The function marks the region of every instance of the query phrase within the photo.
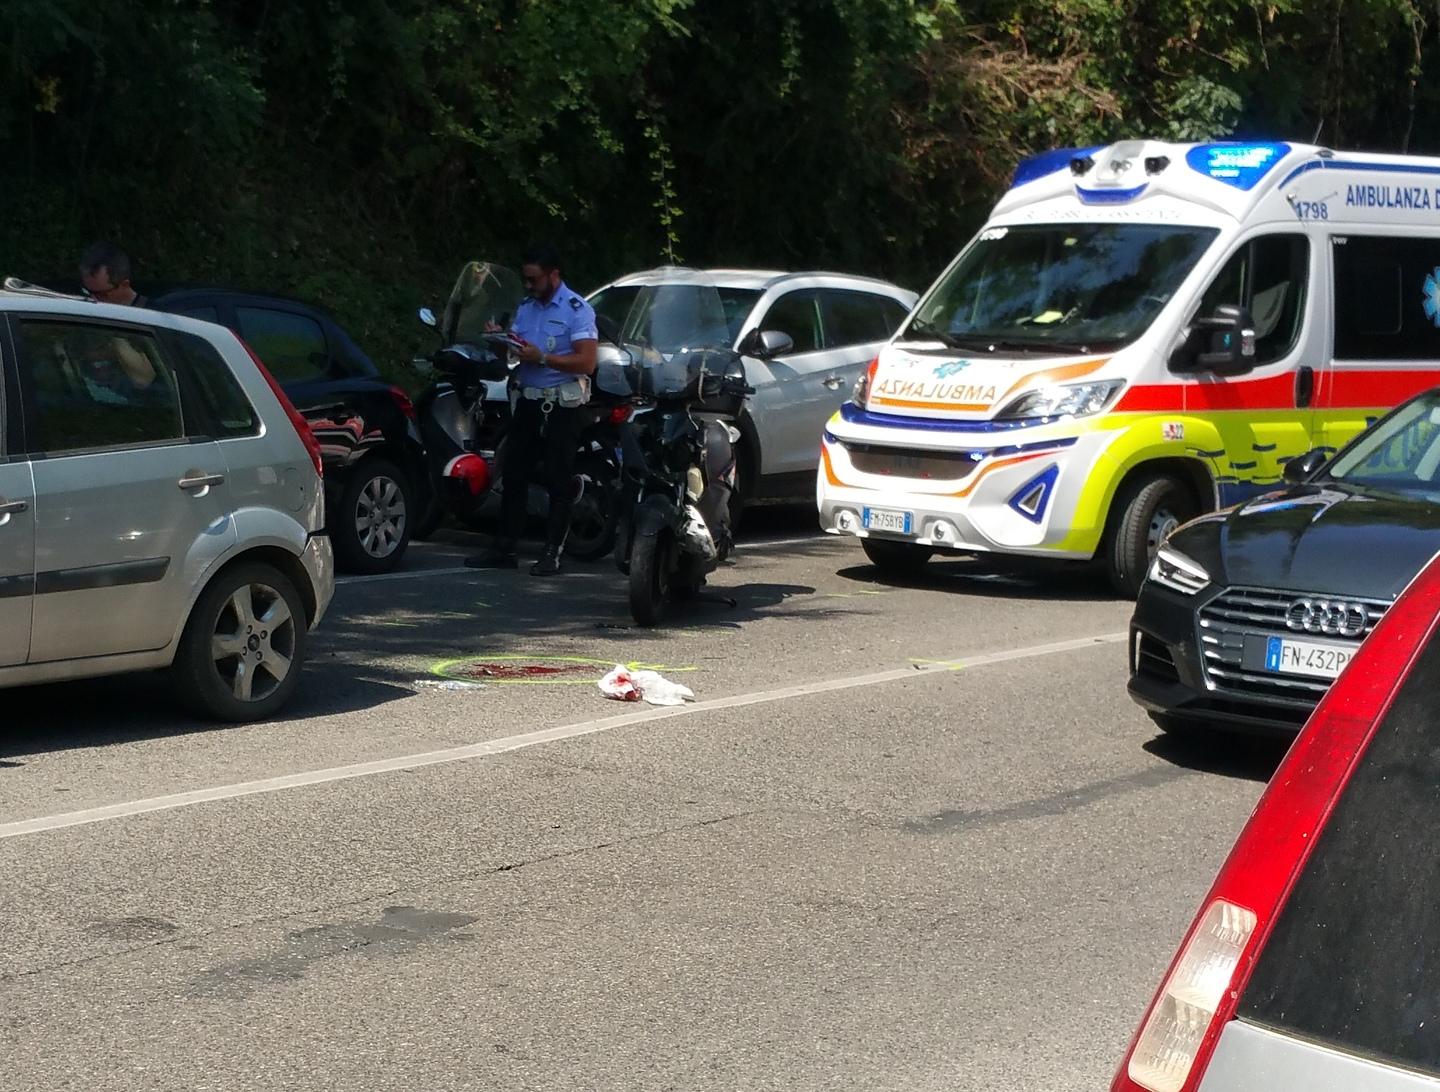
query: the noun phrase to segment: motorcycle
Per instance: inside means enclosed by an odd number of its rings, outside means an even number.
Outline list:
[[[420,309],[420,321],[441,333],[441,346],[429,360],[438,378],[415,404],[429,463],[434,502],[421,521],[422,535],[433,531],[447,512],[465,525],[475,525],[491,495],[501,492],[496,473],[511,415],[510,380],[517,362],[511,337],[492,328],[507,329],[523,291],[519,277],[506,267],[490,262],[470,262],[463,268],[440,319],[428,308]],[[603,557],[613,547],[617,517],[615,499],[619,473],[618,425],[630,415],[626,400],[607,399],[602,394],[585,407],[574,476],[575,499],[565,553],[582,561]],[[530,511],[543,516],[547,502],[543,490],[532,488]]]
[[[718,290],[699,282],[693,272],[677,273],[675,283],[665,282],[643,289],[628,314],[620,339],[630,358],[627,364],[597,369],[597,386],[629,394],[637,408],[622,429],[621,515],[616,554],[617,567],[628,576],[630,610],[637,624],[658,625],[673,602],[696,598],[708,577],[727,558],[732,546],[729,527],[730,502],[736,479],[734,446],[739,434],[733,425],[749,392],[742,358],[728,347],[730,339]]]

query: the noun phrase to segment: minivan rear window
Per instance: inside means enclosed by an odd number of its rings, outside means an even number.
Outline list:
[[[1238,1010],[1239,1018],[1344,1051],[1440,1075],[1440,854],[1433,846],[1440,827],[1440,722],[1433,697],[1440,692],[1440,640],[1425,648],[1353,774],[1260,955]]]
[[[174,351],[208,417],[207,425],[216,438],[231,438],[258,435],[260,426],[259,419],[252,405],[221,355],[206,339],[190,333],[176,331],[172,336]]]

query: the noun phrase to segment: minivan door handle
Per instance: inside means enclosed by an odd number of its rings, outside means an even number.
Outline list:
[[[1299,408],[1304,408],[1310,406],[1314,392],[1314,369],[1308,366],[1301,366],[1297,372],[1295,388],[1295,405]]]
[[[0,501],[0,516],[7,516],[24,512],[28,509],[28,502],[24,500],[19,500],[15,501]]]
[[[824,379],[822,382],[825,387],[832,391],[841,389],[844,384],[844,378],[832,375]]]
[[[203,489],[223,484],[225,480],[224,475],[218,474],[207,475],[203,474],[196,474],[192,472],[192,474],[182,478],[177,483],[180,489],[188,491]]]

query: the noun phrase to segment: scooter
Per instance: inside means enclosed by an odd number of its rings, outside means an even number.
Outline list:
[[[658,625],[673,602],[697,598],[709,574],[715,571],[732,550],[729,521],[731,495],[735,485],[734,422],[749,392],[742,358],[726,346],[724,314],[716,290],[712,299],[689,278],[689,284],[647,287],[650,298],[638,299],[621,338],[633,358],[624,378],[639,408],[622,430],[622,508],[615,563],[628,576],[630,613],[641,626]],[[668,332],[658,343],[653,334],[657,329]]]
[[[462,270],[440,319],[428,308],[419,309],[420,322],[439,331],[441,344],[428,360],[436,378],[416,402],[417,417],[425,448],[433,501],[420,521],[421,533],[431,533],[448,512],[463,524],[474,524],[491,489],[493,478],[492,460],[508,419],[485,394],[498,384],[502,388],[513,367],[510,337],[494,330],[505,330],[523,292],[518,276],[506,267],[486,262],[469,262]]]

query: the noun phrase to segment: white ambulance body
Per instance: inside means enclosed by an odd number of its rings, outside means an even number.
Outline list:
[[[816,496],[824,529],[861,538],[872,561],[885,568],[909,569],[941,550],[1002,552],[1074,560],[1102,557],[1118,589],[1134,593],[1161,538],[1181,520],[1277,487],[1286,462],[1314,448],[1336,449],[1386,409],[1440,379],[1440,159],[1345,153],[1286,143],[1184,145],[1137,140],[1107,147],[1053,152],[1024,162],[987,223],[929,290],[824,432]]]

